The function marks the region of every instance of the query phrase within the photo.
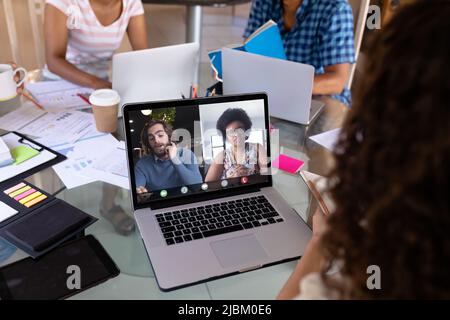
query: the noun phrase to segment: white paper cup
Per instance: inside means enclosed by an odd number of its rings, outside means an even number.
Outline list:
[[[110,89],[101,89],[95,91],[90,95],[89,100],[92,106],[97,130],[101,132],[111,133],[117,131],[117,118],[119,105],[120,101],[120,97],[118,93],[114,90]]]

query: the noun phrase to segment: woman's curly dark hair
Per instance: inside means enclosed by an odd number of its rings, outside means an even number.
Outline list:
[[[336,164],[329,176],[330,188],[337,209],[329,218],[327,231],[322,239],[324,254],[327,260],[342,263],[343,282],[337,282],[327,275],[332,263],[322,272],[322,277],[328,287],[338,289],[342,298],[383,299],[408,298],[450,298],[450,80],[450,0],[425,0],[403,7],[391,22],[377,34],[373,40],[363,81],[355,98],[354,106],[346,119],[336,149]],[[366,283],[369,276],[367,269],[372,264],[381,268],[381,290],[369,290]]]
[[[229,108],[220,116],[216,123],[216,127],[221,133],[224,139],[226,139],[226,128],[231,122],[238,121],[242,123],[244,127],[244,131],[249,130],[252,126],[252,121],[248,115],[243,109],[239,108]]]

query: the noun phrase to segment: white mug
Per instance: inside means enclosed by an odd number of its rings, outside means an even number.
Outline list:
[[[0,101],[5,101],[16,97],[17,93],[17,88],[21,86],[24,82],[27,75],[27,71],[23,68],[19,67],[20,68],[13,69],[11,65],[7,64],[0,64]],[[19,72],[22,76],[20,81],[16,83],[14,79],[15,74]]]

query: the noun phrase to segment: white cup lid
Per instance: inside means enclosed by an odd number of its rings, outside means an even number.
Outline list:
[[[100,89],[95,91],[91,94],[89,98],[89,102],[93,105],[98,106],[110,106],[114,105],[119,104],[120,100],[120,96],[119,95],[115,90],[109,89]]]

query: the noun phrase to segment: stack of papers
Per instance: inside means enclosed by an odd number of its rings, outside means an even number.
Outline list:
[[[0,128],[10,131],[14,131],[34,137],[36,141],[66,156],[68,159],[52,167],[68,189],[73,188],[96,181],[104,181],[125,188],[129,188],[125,148],[124,143],[120,143],[110,134],[101,133],[96,130],[93,114],[74,110],[65,110],[53,111],[41,110],[29,103],[24,103],[23,106],[11,112],[0,118]],[[40,152],[38,156],[34,156],[26,150],[17,150],[21,152],[22,158],[28,158],[19,165],[14,165],[13,169],[4,172],[0,170],[0,181],[7,179],[18,170],[33,165],[38,161],[48,161],[48,157],[55,155],[47,151]],[[16,148],[15,142],[9,138],[10,134],[3,137],[9,152]],[[0,159],[2,159],[2,150],[0,144]],[[3,156],[7,158],[6,148]]]
[[[68,142],[73,143],[85,136],[89,136],[102,135],[96,130],[94,117],[90,113],[78,111],[69,111],[49,112],[38,109],[32,105],[25,103],[23,106],[7,114],[0,118],[0,128],[9,131],[14,131],[34,137],[45,138],[49,140],[53,140],[53,142],[44,144],[50,147],[55,145],[56,143],[61,144]]]
[[[103,181],[129,190],[128,173],[126,162],[126,155],[123,142],[118,142],[111,134],[101,136],[79,141],[72,146],[66,145],[57,146],[56,150],[66,155],[69,159],[52,167],[68,189],[77,187],[97,181]]]
[[[85,100],[78,95],[86,96],[90,95],[93,91],[92,89],[79,86],[65,80],[59,80],[57,81],[44,81],[26,84],[26,88],[37,101],[49,111],[52,111],[64,109],[75,109],[79,110],[91,107]]]
[[[126,157],[125,144],[122,140],[116,144],[114,148],[110,149],[107,153],[100,157],[97,157],[93,162],[91,166],[86,169],[85,174],[92,178],[112,184],[120,187],[125,189],[129,189],[129,185],[127,161]]]

